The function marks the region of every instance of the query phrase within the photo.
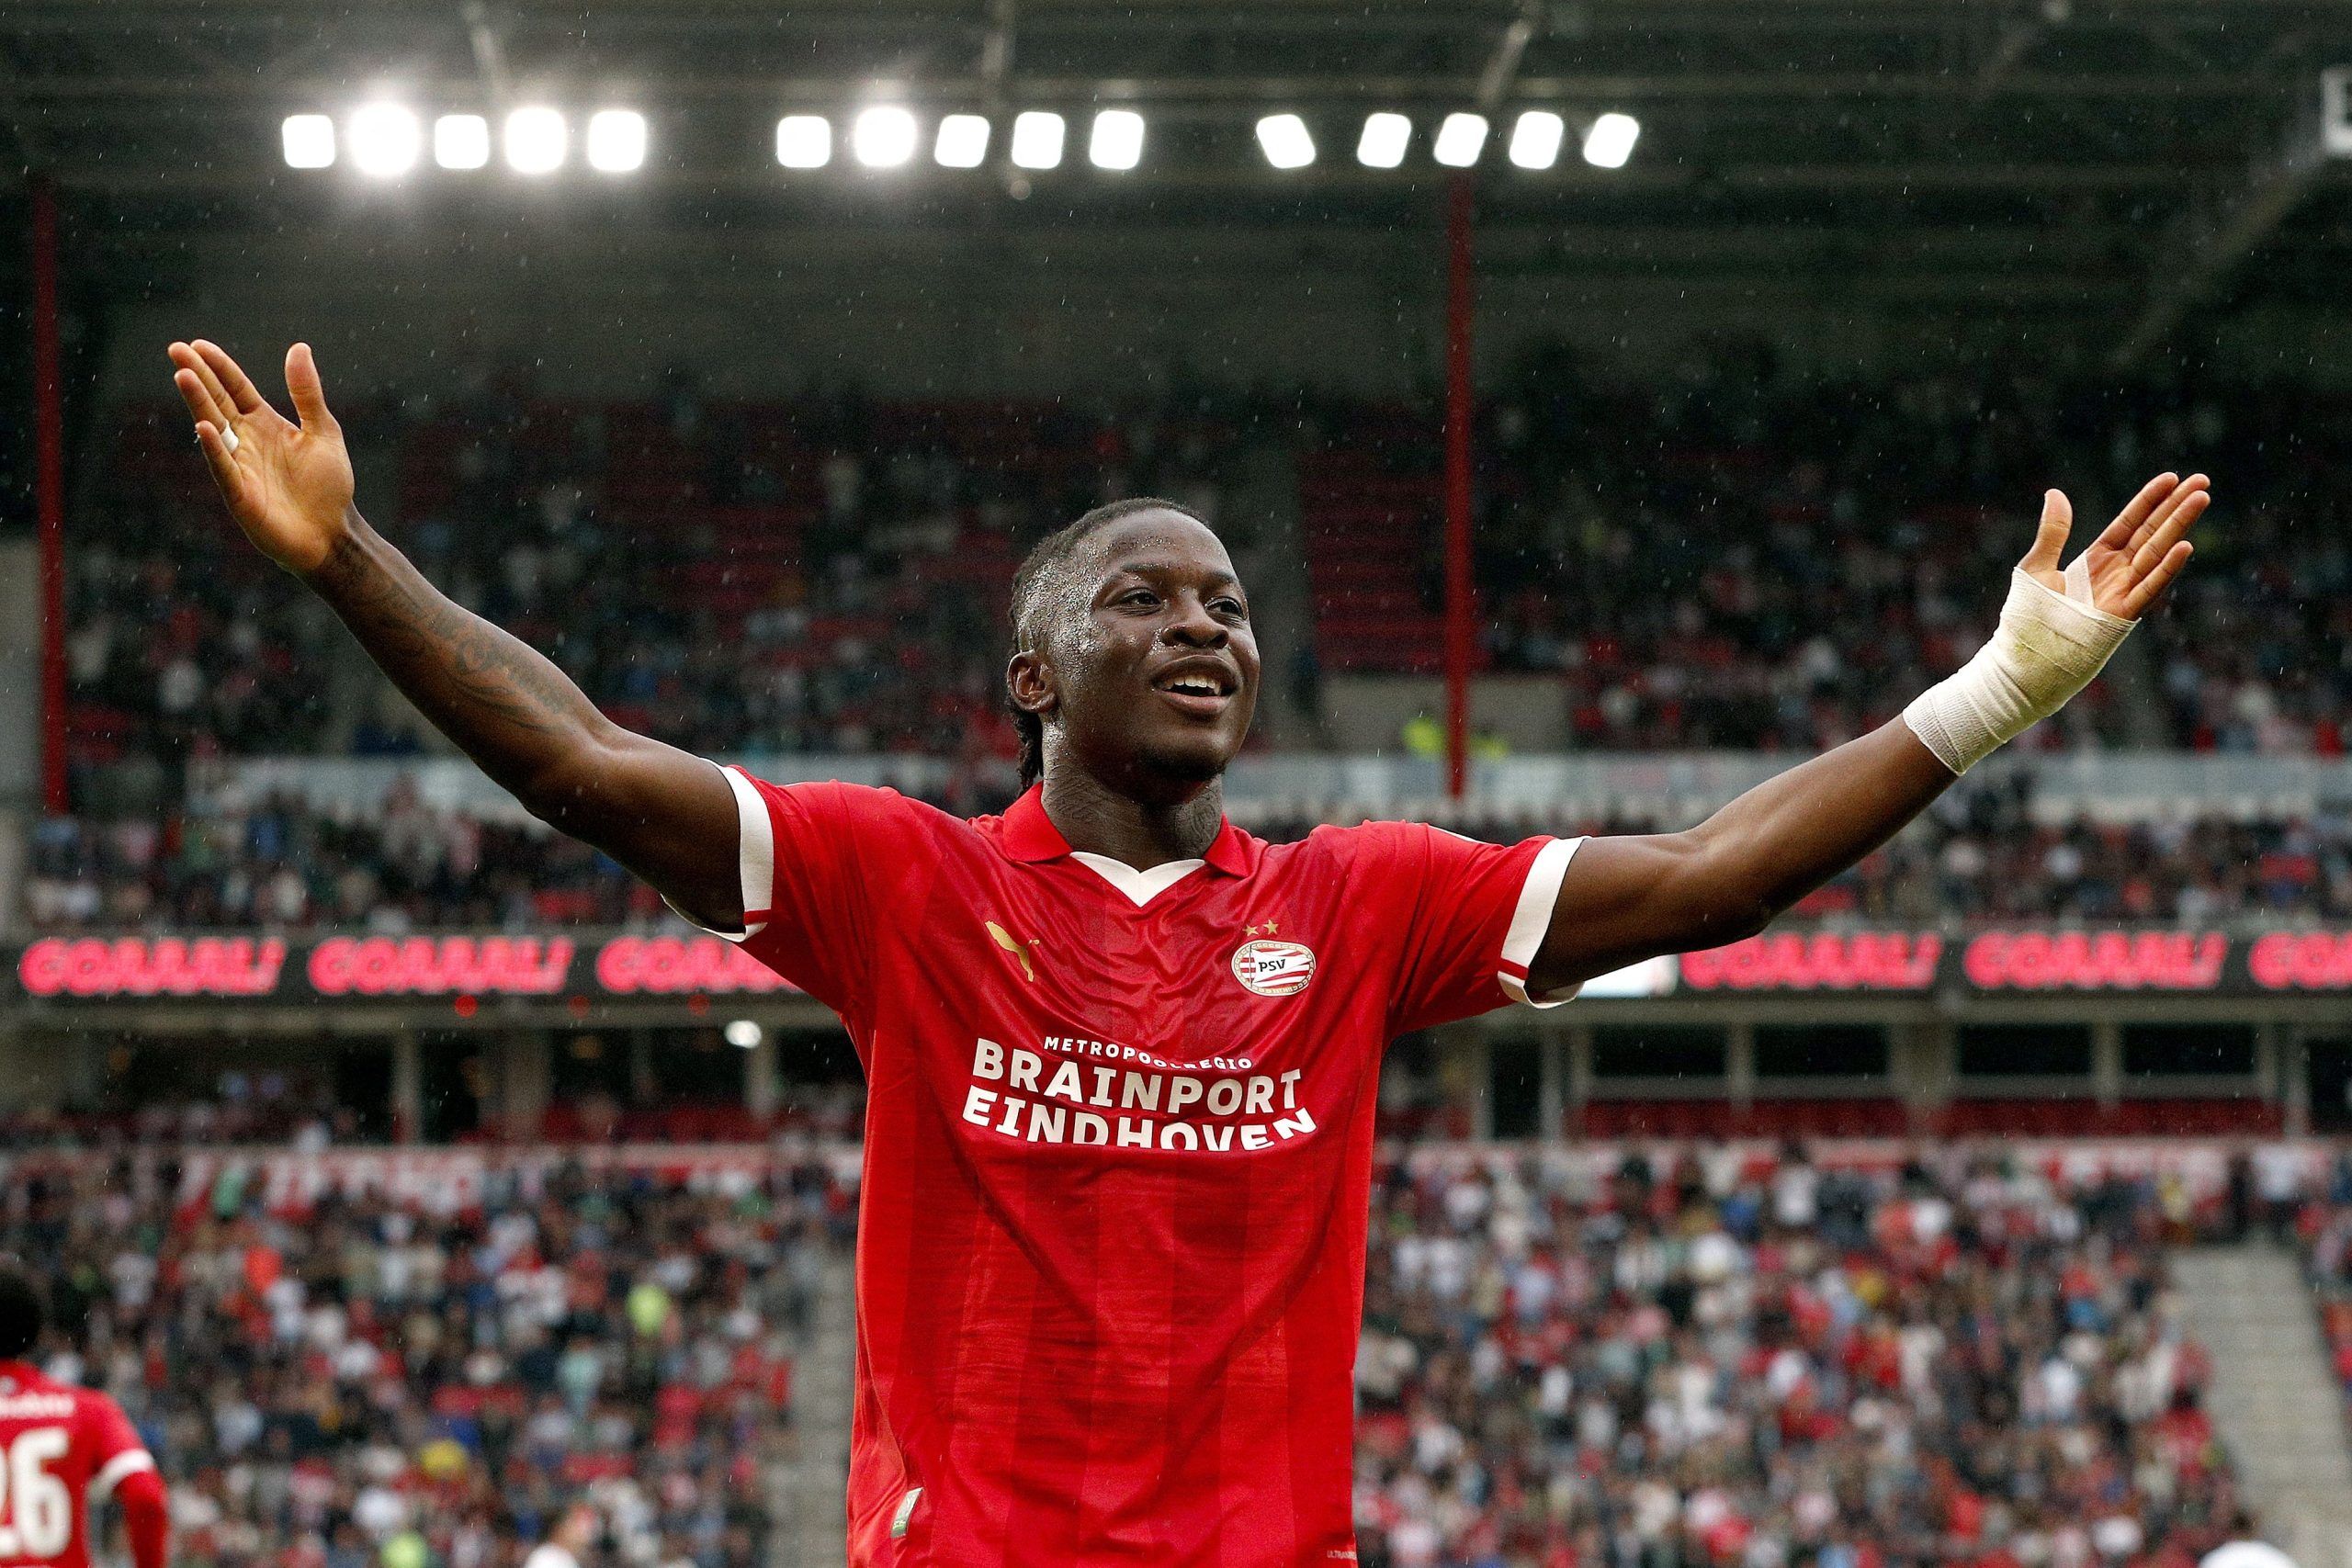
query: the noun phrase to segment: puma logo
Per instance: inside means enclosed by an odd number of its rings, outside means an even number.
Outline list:
[[[1035,976],[1026,943],[1018,941],[994,921],[985,921],[986,929],[996,944],[1011,954],[1019,964],[1024,977],[1034,983]]]

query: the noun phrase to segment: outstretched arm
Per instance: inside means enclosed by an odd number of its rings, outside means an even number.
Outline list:
[[[1531,969],[1527,989],[1539,996],[1653,955],[1702,949],[1749,935],[1892,837],[1984,753],[2086,685],[2125,629],[2153,604],[2191,556],[2185,535],[2210,502],[2209,481],[2165,475],[2151,481],[2069,570],[2059,570],[2072,511],[2063,493],[2049,491],[2035,544],[2018,569],[2001,632],[1970,666],[1912,705],[1903,717],[1753,788],[1694,828],[1681,833],[1596,838],[1580,848],[1564,878],[1548,933]]]
[[[202,340],[170,345],[175,384],[196,420],[198,440],[228,508],[254,544],[301,580],[330,605],[377,664],[429,720],[538,818],[609,853],[695,919],[720,930],[742,923],[736,854],[737,807],[728,782],[705,760],[613,725],[548,659],[436,591],[355,508],[352,467],[307,344],[289,350],[285,373],[299,424],[278,415],[225,350]]]

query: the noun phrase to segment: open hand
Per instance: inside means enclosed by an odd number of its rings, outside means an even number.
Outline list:
[[[279,565],[307,574],[322,563],[345,530],[355,487],[353,469],[339,427],[325,403],[321,380],[308,344],[297,344],[288,352],[284,376],[300,424],[286,420],[265,400],[235,361],[218,345],[202,340],[170,344],[175,383],[196,421],[196,434],[211,474],[231,513],[252,542]]]
[[[2137,619],[2154,604],[2194,554],[2186,534],[2211,503],[2210,479],[2199,473],[2183,479],[2169,472],[2150,479],[2075,563],[2070,575],[2086,579],[2096,608],[2125,619]],[[2069,570],[2061,569],[2061,557],[2072,525],[2072,505],[2062,491],[2047,491],[2036,541],[2018,567],[2054,592],[2066,593]]]

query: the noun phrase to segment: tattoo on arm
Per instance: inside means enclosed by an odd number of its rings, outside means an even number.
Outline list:
[[[591,702],[548,658],[435,589],[398,550],[354,513],[344,536],[307,580],[400,691],[493,779],[535,810],[560,809],[565,804],[546,798],[548,783],[560,767],[580,756],[605,720]]]

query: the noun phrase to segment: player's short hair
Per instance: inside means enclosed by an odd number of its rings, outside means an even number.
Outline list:
[[[18,1258],[11,1255],[0,1255],[0,1359],[18,1359],[31,1353],[40,1338],[46,1317],[42,1289],[30,1269]]]
[[[1012,590],[1010,614],[1013,655],[1035,649],[1043,639],[1046,629],[1045,616],[1059,581],[1059,572],[1088,537],[1108,525],[1145,511],[1170,511],[1207,526],[1193,509],[1182,503],[1159,497],[1136,497],[1111,502],[1089,511],[1075,521],[1045,536],[1030,551],[1015,572]],[[1024,789],[1043,776],[1043,718],[1016,705],[1011,710],[1020,740],[1020,779]]]

